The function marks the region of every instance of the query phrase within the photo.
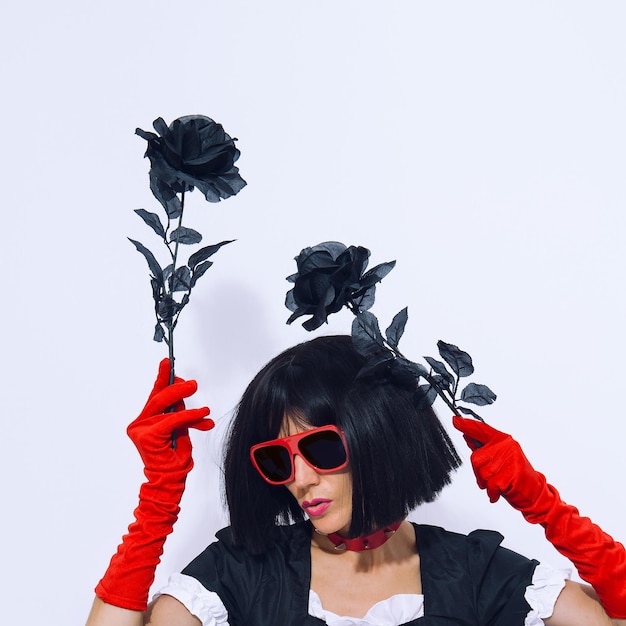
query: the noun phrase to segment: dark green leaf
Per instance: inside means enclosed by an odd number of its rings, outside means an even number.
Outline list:
[[[450,372],[446,368],[445,364],[431,357],[424,357],[434,371],[438,374],[446,381],[445,386],[452,386],[454,383],[454,378]]]
[[[460,377],[465,377],[471,375],[474,371],[472,360],[469,354],[461,350],[456,346],[440,340],[437,344],[441,357],[449,364],[454,373],[455,373]]]
[[[470,415],[482,422],[484,421],[481,416],[472,410],[468,408],[459,406],[455,407],[462,413],[468,415]]]
[[[497,398],[496,394],[485,385],[474,383],[470,383],[462,390],[461,397],[462,401],[481,406],[485,406],[493,403]]]
[[[147,249],[144,245],[137,241],[129,238],[129,240],[144,257],[148,264],[150,270],[154,279],[158,281],[162,281],[162,271],[160,266],[156,259],[150,250]]]
[[[170,288],[172,292],[177,292],[186,291],[190,288],[191,278],[191,274],[189,268],[186,266],[182,266],[177,268],[175,272],[170,281]]]
[[[181,226],[171,232],[170,237],[170,243],[176,243],[190,245],[199,243],[202,239],[202,235],[197,231],[193,229]]]
[[[166,236],[164,228],[162,224],[158,215],[154,213],[149,212],[144,209],[136,209],[135,213],[139,215],[148,226],[152,228],[157,235],[164,239]]]
[[[178,311],[182,308],[180,304],[173,299],[171,295],[168,294],[162,301],[157,304],[156,309],[157,315],[160,320],[166,322],[171,321]]]
[[[155,278],[151,277],[150,279],[151,283],[153,299],[157,304],[161,299],[163,291],[164,284],[156,280]]]
[[[406,307],[395,315],[390,325],[386,330],[385,334],[388,342],[396,350],[400,340],[404,332],[408,317],[408,308]]]
[[[375,301],[375,286],[373,285],[364,291],[360,291],[356,292],[361,294],[358,296],[353,296],[352,299],[359,311],[366,311],[370,309],[373,305]]]
[[[157,322],[155,326],[153,340],[156,342],[161,342],[163,341],[165,337],[165,333],[162,326],[161,327],[161,323]]]
[[[370,358],[369,358],[365,364],[358,373],[357,378],[364,378],[372,374],[382,365],[388,363],[394,359],[393,354],[387,350],[382,350]]]
[[[366,311],[358,314],[354,319],[352,325],[352,339],[355,349],[361,354],[368,357],[376,353],[383,348],[383,338],[380,331],[377,318],[371,313]]]
[[[424,384],[419,386],[415,393],[415,402],[418,409],[423,409],[428,407],[432,405],[437,397],[437,393],[436,389],[429,384]]]
[[[431,383],[436,387],[439,393],[439,390],[444,391],[448,391],[452,396],[452,388],[450,383],[448,379],[439,374],[433,374],[430,379]]]
[[[426,368],[421,364],[410,361],[407,359],[401,357],[396,360],[400,364],[405,368],[413,372],[416,377],[421,377],[425,378],[428,376],[428,372]]]
[[[234,241],[235,240],[226,240],[216,244],[207,246],[202,248],[193,254],[189,258],[188,265],[193,271],[196,267],[196,266],[207,259],[220,249],[221,247]]]
[[[193,288],[201,276],[212,266],[213,262],[211,261],[206,261],[196,266],[192,273],[190,287]]]
[[[171,220],[177,219],[180,215],[182,211],[182,204],[176,193],[171,187],[157,176],[151,170],[150,175],[150,188],[153,194],[162,205]]]
[[[360,284],[364,286],[369,286],[378,282],[379,282],[395,267],[396,261],[383,263],[378,265],[366,272],[360,280]]]

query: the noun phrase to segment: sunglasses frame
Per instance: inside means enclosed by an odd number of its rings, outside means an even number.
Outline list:
[[[250,458],[253,465],[257,471],[265,481],[272,485],[284,485],[294,480],[295,476],[295,468],[294,459],[295,455],[300,456],[304,462],[316,472],[320,474],[326,474],[335,472],[345,468],[349,462],[349,455],[348,448],[344,432],[335,425],[331,424],[311,429],[292,435],[263,442],[253,445],[250,449]],[[338,466],[328,469],[321,469],[312,464],[304,455],[298,446],[299,442],[304,439],[319,432],[333,432],[339,435],[345,451],[345,461]],[[291,472],[288,478],[283,480],[277,481],[271,480],[261,469],[255,457],[255,451],[272,446],[280,446],[287,449],[289,453],[291,462]]]

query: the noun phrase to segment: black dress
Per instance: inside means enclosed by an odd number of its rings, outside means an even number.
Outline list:
[[[530,608],[524,597],[526,587],[531,584],[533,573],[538,563],[500,546],[503,537],[494,531],[478,530],[466,535],[449,532],[439,527],[413,524],[419,553],[422,590],[424,597],[424,616],[398,626],[522,626]],[[207,589],[217,593],[228,611],[230,626],[319,626],[325,622],[308,614],[308,604],[310,584],[310,549],[312,526],[306,522],[280,528],[276,540],[268,551],[259,557],[254,557],[232,543],[230,530],[226,528],[217,533],[218,541],[212,544],[186,567],[182,573],[195,578]]]

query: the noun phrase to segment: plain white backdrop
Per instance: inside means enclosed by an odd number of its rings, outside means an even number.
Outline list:
[[[160,210],[148,187],[145,142],[133,134],[137,125],[149,131],[153,119],[205,113],[239,139],[241,172],[249,185],[236,198],[211,206],[195,193],[189,196],[186,224],[203,232],[207,243],[237,238],[214,257],[215,263],[198,286],[177,330],[178,373],[199,380],[198,404],[210,404],[217,429],[194,437],[196,466],[189,479],[181,516],[157,574],[157,585],[201,550],[227,521],[220,495],[221,439],[238,396],[257,369],[281,349],[310,337],[298,324],[287,327],[284,297],[299,249],[330,239],[370,247],[373,263],[396,259],[398,265],[380,286],[374,311],[384,327],[407,304],[411,319],[400,347],[413,359],[434,354],[437,338],[456,344],[473,354],[477,381],[490,385],[500,398],[482,414],[495,427],[513,433],[534,463],[568,499],[623,542],[626,538],[623,486],[625,313],[624,280],[626,128],[626,8],[621,1],[497,2],[198,0],[89,3],[63,0],[14,3],[4,7],[0,39],[2,134],[0,161],[3,223],[2,254],[2,573],[3,623],[81,624],[86,618],[95,587],[131,518],[142,476],[140,462],[124,430],[143,405],[165,347],[151,342],[153,319],[146,264],[125,238],[130,235],[156,250],[157,240],[132,209]],[[504,503],[489,505],[466,463],[439,501],[416,512],[413,518],[464,532],[478,527],[499,529],[512,549],[560,565],[564,563],[542,536]],[[350,313],[338,314],[322,332],[349,332]],[[467,461],[468,455],[461,438],[451,433]],[[438,407],[443,420],[451,426],[446,407]]]

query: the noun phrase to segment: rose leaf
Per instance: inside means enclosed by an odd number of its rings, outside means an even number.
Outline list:
[[[435,359],[431,357],[423,357],[429,364],[435,372],[441,376],[445,381],[446,386],[450,386],[454,383],[454,379],[451,373],[447,369],[444,363]]]
[[[383,338],[381,334],[376,316],[369,312],[365,311],[357,314],[352,323],[352,338],[354,347],[359,353],[365,356],[371,356],[380,350],[383,346]]]
[[[456,408],[462,413],[467,415],[471,415],[475,418],[481,421],[483,421],[483,420],[477,413],[470,409],[466,407],[457,406]]]
[[[212,266],[213,262],[211,261],[206,261],[195,266],[192,270],[192,274],[190,284],[190,288],[193,288],[201,276],[203,276],[206,271]]]
[[[358,306],[359,311],[367,311],[374,305],[375,301],[375,296],[376,288],[374,284],[364,291],[360,290],[355,293],[352,297],[353,302]]]
[[[226,240],[216,244],[210,245],[202,248],[190,256],[188,261],[188,265],[193,271],[197,265],[204,261],[214,254],[223,246],[236,240]]]
[[[461,350],[455,345],[439,340],[437,344],[441,357],[448,363],[457,376],[462,377],[470,376],[474,371],[471,356],[467,353]]]
[[[176,243],[190,245],[199,243],[202,239],[202,235],[197,231],[188,227],[180,226],[171,232],[170,237],[170,243]]]
[[[381,365],[394,359],[393,354],[387,350],[380,350],[379,352],[370,358],[358,373],[357,378],[364,378],[374,373]]]
[[[162,271],[160,266],[158,262],[150,250],[149,250],[142,244],[138,241],[129,238],[129,240],[144,257],[146,260],[154,278],[159,282],[162,281]]]
[[[149,212],[144,209],[136,209],[134,212],[139,215],[148,226],[153,229],[156,234],[164,239],[166,236],[164,228],[157,214]]]
[[[191,274],[189,268],[186,266],[182,266],[177,268],[170,280],[171,280],[171,292],[182,292],[186,291],[190,288],[191,280]]]
[[[157,322],[155,326],[153,340],[156,342],[161,342],[163,341],[165,337],[165,333],[160,322]]]
[[[153,194],[164,208],[168,216],[171,220],[176,219],[179,217],[182,211],[182,203],[174,190],[151,170],[150,175],[150,188]]]
[[[437,393],[436,389],[429,384],[423,384],[418,387],[415,393],[415,402],[418,409],[426,408],[432,405],[437,397]]]
[[[462,390],[461,397],[462,401],[481,406],[485,406],[493,403],[497,398],[496,394],[491,389],[485,385],[474,383],[470,383]]]
[[[417,378],[421,377],[426,379],[429,374],[426,368],[422,365],[418,363],[409,360],[403,357],[396,358],[397,363],[414,374]]]
[[[360,282],[364,287],[381,281],[396,265],[395,259],[394,261],[383,263],[376,266],[364,274]]]
[[[182,308],[180,304],[174,300],[169,293],[163,300],[158,303],[156,307],[156,311],[158,316],[161,321],[166,322],[171,321],[175,314]]]
[[[390,325],[385,331],[385,335],[388,342],[394,349],[397,349],[400,340],[404,332],[408,317],[408,307],[406,307],[395,315]]]

